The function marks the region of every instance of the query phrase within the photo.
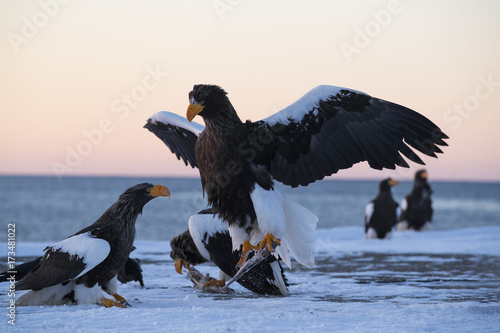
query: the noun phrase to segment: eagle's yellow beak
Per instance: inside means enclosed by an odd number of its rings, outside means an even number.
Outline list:
[[[203,110],[204,106],[199,103],[198,104],[190,103],[188,107],[186,117],[189,122],[191,122],[194,118],[197,115]]]
[[[170,192],[168,188],[164,186],[161,185],[157,185],[149,189],[149,194],[154,197],[163,196],[171,197],[170,196]]]
[[[398,185],[400,183],[396,180],[391,179],[389,182],[389,184],[391,187],[394,186]]]

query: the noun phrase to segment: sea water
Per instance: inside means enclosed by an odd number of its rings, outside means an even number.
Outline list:
[[[169,240],[174,236],[186,230],[188,217],[207,207],[206,199],[203,195],[200,180],[196,178],[130,178],[108,177],[72,177],[0,176],[0,220],[6,229],[7,223],[16,223],[18,241],[57,241],[69,236],[97,220],[118,198],[120,194],[133,185],[144,182],[166,185],[172,192],[171,198],[156,198],[146,205],[136,224],[137,239],[162,240]],[[326,180],[293,189],[277,183],[276,187],[292,199],[305,206],[319,217],[318,228],[328,229],[343,226],[363,226],[365,205],[377,195],[379,181],[355,180]],[[500,183],[450,182],[429,181],[434,191],[433,198],[434,215],[431,230],[444,230],[493,225],[500,225]],[[401,182],[392,190],[394,199],[399,203],[411,190],[412,182]]]

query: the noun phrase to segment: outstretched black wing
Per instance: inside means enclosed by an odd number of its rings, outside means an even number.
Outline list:
[[[89,233],[77,234],[51,246],[46,248],[45,253],[38,265],[32,270],[21,280],[16,285],[16,290],[38,290],[71,280],[83,275],[102,262],[108,255],[110,251],[110,245],[106,240],[91,237]]]
[[[368,161],[371,168],[378,169],[386,168],[393,169],[397,166],[409,167],[401,154],[416,163],[425,164],[410,147],[430,156],[436,157],[436,153],[442,153],[438,146],[447,146],[443,139],[449,138],[437,126],[424,116],[405,107],[375,98],[360,92],[332,86],[318,86],[290,106],[264,120],[253,123],[248,123],[250,134],[246,143],[247,147],[242,146],[242,151],[252,151],[251,159],[253,163],[265,166],[274,179],[291,186],[305,185],[347,168],[361,161]]]
[[[393,169],[397,166],[409,167],[402,155],[416,163],[425,164],[411,148],[433,157],[442,152],[438,146],[448,146],[444,140],[448,138],[437,126],[424,116],[408,108],[370,96],[358,91],[332,86],[318,86],[291,105],[264,120],[247,123],[248,137],[238,147],[247,160],[257,165],[262,165],[270,172],[274,179],[292,187],[303,186],[347,168],[359,162],[367,161],[372,168],[379,170],[383,168]],[[196,163],[194,147],[199,134],[205,127],[195,123],[190,123],[182,117],[168,112],[159,112],[151,117],[145,127],[158,136],[178,158],[194,167]]]
[[[196,140],[205,127],[196,123],[191,123],[186,119],[171,112],[161,111],[151,116],[144,127],[153,133],[166,144],[179,160],[182,158],[186,166],[190,164],[193,168],[197,166],[195,155],[195,148]]]

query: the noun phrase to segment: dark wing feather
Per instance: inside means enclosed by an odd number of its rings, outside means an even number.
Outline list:
[[[45,253],[39,264],[32,270],[21,280],[16,285],[16,289],[21,290],[38,290],[71,280],[87,273],[106,259],[110,252],[110,244],[103,239],[96,238],[89,232],[85,233],[77,234],[46,248]]]
[[[179,160],[182,159],[186,165],[190,164],[193,168],[197,166],[195,154],[195,145],[199,134],[204,128],[202,125],[188,122],[185,118],[169,112],[163,111],[157,113],[150,117],[144,127],[153,133],[166,144],[171,151]]]
[[[31,261],[18,265],[17,264],[14,269],[10,271],[16,271],[15,276],[16,280],[19,280],[23,278],[32,270],[39,264],[43,257],[39,257]],[[0,273],[0,282],[9,281],[7,280],[11,275],[15,275],[14,274],[9,274],[8,271],[3,271],[5,272]]]
[[[319,86],[288,107],[268,118],[254,123],[246,123],[249,128],[249,139],[245,144],[254,148],[255,152],[252,162],[259,165],[264,165],[276,180],[293,187],[305,185],[347,168],[359,162],[367,161],[372,168],[380,170],[384,168],[393,169],[397,166],[408,167],[407,163],[401,155],[416,163],[425,164],[411,148],[433,157],[442,152],[437,145],[446,146],[444,139],[448,138],[433,122],[418,113],[402,106],[371,97],[361,92],[330,86]]]
[[[133,259],[129,257],[126,262],[123,268],[119,271],[117,275],[117,279],[122,283],[127,283],[131,281],[136,281],[140,283],[141,287],[144,287],[143,277],[139,259]]]
[[[86,265],[83,261],[83,259],[76,256],[72,256],[65,252],[59,250],[54,250],[49,247],[39,264],[21,280],[16,285],[16,289],[21,290],[38,290],[71,280],[76,277],[85,269]]]

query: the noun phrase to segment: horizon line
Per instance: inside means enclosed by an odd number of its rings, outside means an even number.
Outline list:
[[[74,178],[168,178],[191,179],[200,179],[200,176],[182,175],[173,174],[169,175],[157,175],[113,174],[79,174],[58,176],[53,174],[35,173],[4,173],[0,172],[0,177],[39,177],[67,179]],[[328,176],[321,180],[316,180],[314,183],[322,181],[379,181],[389,177],[379,177],[351,176],[353,177],[338,176],[334,175]],[[432,178],[429,182],[445,182],[468,183],[500,183],[500,179],[459,179],[441,178]],[[413,179],[401,179],[402,182],[413,182]],[[279,180],[278,183],[282,184]]]

